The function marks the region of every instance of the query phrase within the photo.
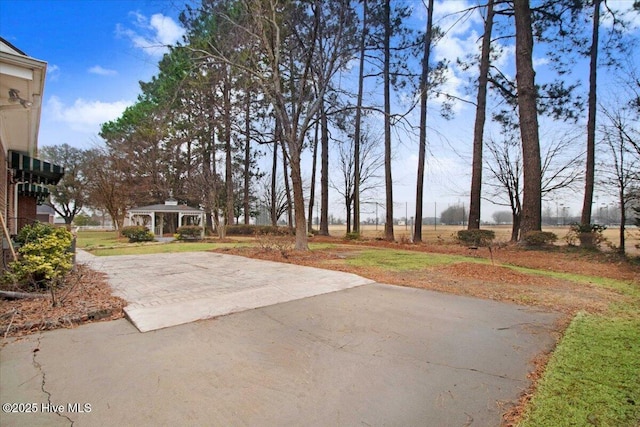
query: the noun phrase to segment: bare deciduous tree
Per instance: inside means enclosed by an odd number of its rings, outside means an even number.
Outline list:
[[[331,186],[335,191],[342,196],[347,214],[347,233],[350,233],[352,229],[351,218],[351,212],[354,207],[355,197],[355,185],[356,181],[355,162],[356,157],[354,156],[355,146],[350,140],[346,140],[338,145],[338,165],[340,172],[340,181],[332,180]],[[359,187],[360,195],[364,198],[369,191],[373,189],[381,186],[378,173],[384,164],[379,152],[376,142],[379,138],[373,137],[366,127],[361,132],[361,140],[359,146],[360,154],[358,157],[360,163],[359,168]],[[356,232],[355,224],[353,224],[353,231]]]
[[[603,125],[602,139],[605,150],[609,155],[609,159],[601,164],[604,174],[604,184],[616,191],[620,213],[620,220],[618,253],[625,254],[625,241],[626,213],[637,196],[636,190],[640,184],[640,156],[634,147],[638,145],[640,138],[633,126],[635,122],[623,108],[618,107],[610,109],[602,108],[608,122]]]

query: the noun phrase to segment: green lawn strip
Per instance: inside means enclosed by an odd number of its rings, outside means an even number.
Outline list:
[[[441,265],[445,265],[460,262],[488,263],[488,260],[481,258],[475,258],[456,255],[438,254],[412,251],[408,251],[388,249],[363,249],[345,260],[346,263],[353,266],[366,267],[377,267],[386,270],[401,272],[400,271],[418,270]]]
[[[309,249],[313,251],[314,250],[325,250],[334,249],[338,247],[339,245],[332,243],[311,243],[313,242],[309,243]],[[345,246],[347,245],[342,245]]]
[[[231,248],[247,246],[247,243],[227,243],[205,242],[171,242],[169,243],[128,244],[127,246],[108,248],[102,248],[91,250],[92,255],[103,256],[134,255],[164,253],[179,253],[199,251],[204,251],[223,248]]]
[[[582,284],[588,284],[615,290],[624,294],[627,295],[640,297],[640,288],[638,285],[620,280],[603,277],[582,275],[571,273],[534,269],[506,264],[501,264],[503,266],[522,273],[536,275],[540,275],[574,282]]]
[[[79,231],[77,234],[77,248],[87,249],[99,247],[113,247],[126,243],[127,239],[118,239],[118,235],[116,231]]]
[[[637,426],[640,419],[640,318],[605,317],[580,313],[572,322],[550,360],[520,427],[567,426],[591,425],[616,427]]]

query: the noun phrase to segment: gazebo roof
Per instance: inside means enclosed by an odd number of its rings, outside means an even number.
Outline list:
[[[139,207],[133,208],[128,211],[132,214],[143,212],[171,212],[194,213],[200,213],[204,212],[200,209],[192,207],[185,205],[170,204],[164,203],[166,204],[157,204]]]

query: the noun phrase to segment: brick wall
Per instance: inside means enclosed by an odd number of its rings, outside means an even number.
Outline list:
[[[18,196],[18,229],[20,229],[24,226],[32,223],[37,220],[37,199],[34,197],[22,196]]]

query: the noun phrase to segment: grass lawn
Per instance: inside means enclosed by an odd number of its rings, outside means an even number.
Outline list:
[[[96,249],[92,250],[91,253],[98,256],[138,255],[161,253],[179,253],[199,251],[204,251],[228,247],[239,247],[247,244],[239,243],[226,243],[204,242],[177,242],[161,243],[129,244],[128,246]]]
[[[134,255],[161,253],[175,253],[199,251],[203,251],[228,247],[241,247],[251,243],[239,242],[226,243],[214,240],[194,242],[189,242],[175,241],[167,243],[154,242],[140,243],[129,243],[127,238],[118,238],[117,232],[113,231],[78,231],[77,247],[88,251],[94,255],[101,256]]]
[[[124,244],[128,241],[126,238],[119,238],[117,232],[113,231],[79,231],[77,235],[77,247],[87,250],[102,247],[111,247]]]
[[[640,318],[610,317],[581,314],[575,317],[553,355],[542,378],[521,426],[525,427],[594,425],[616,427],[637,426],[640,419]]]
[[[482,258],[477,258],[454,255],[415,252],[403,250],[381,249],[367,249],[358,252],[355,256],[351,257],[347,260],[348,264],[356,266],[369,267],[374,267],[392,271],[398,271],[417,270],[439,265],[450,264],[463,261],[470,262],[487,263],[488,261]]]

